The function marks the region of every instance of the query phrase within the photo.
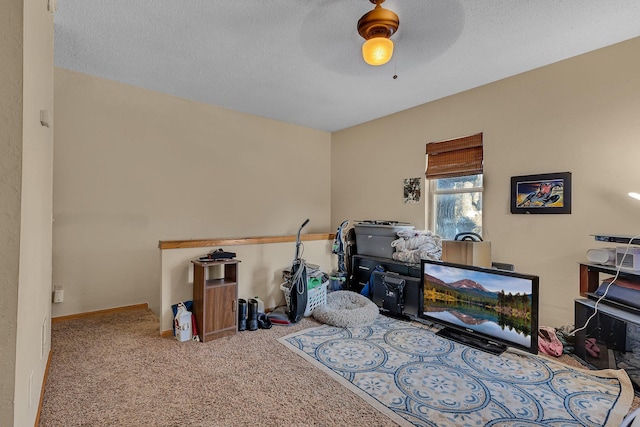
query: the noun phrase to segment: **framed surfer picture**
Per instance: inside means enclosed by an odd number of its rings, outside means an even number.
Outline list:
[[[510,205],[512,214],[571,214],[571,172],[562,172],[560,173],[554,173],[520,176],[511,177],[511,200]]]

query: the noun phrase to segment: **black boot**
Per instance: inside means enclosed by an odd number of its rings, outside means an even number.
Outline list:
[[[258,302],[254,299],[250,299],[248,302],[248,330],[253,331],[258,330],[258,323],[257,319],[258,313]]]
[[[243,299],[239,299],[238,302],[238,331],[242,331],[246,330],[247,322],[246,323],[247,313],[247,301]]]

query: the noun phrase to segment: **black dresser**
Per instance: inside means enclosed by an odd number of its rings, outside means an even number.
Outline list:
[[[369,280],[371,273],[375,270],[376,266],[381,266],[385,271],[399,274],[405,276],[420,278],[420,264],[414,264],[406,263],[388,258],[383,258],[364,255],[352,255],[352,274],[349,280],[349,289],[356,292],[360,292],[365,285]]]
[[[370,288],[369,297],[381,308],[381,312],[390,312],[384,308],[389,308],[390,298],[395,298],[391,312],[396,315],[401,314],[410,318],[417,318],[420,306],[421,292],[421,273],[420,264],[411,264],[387,258],[383,258],[364,255],[352,255],[352,275],[349,279],[349,289],[360,293],[370,280]],[[402,292],[400,296],[386,288],[386,282],[401,284]],[[384,273],[374,273],[377,267],[381,267]]]

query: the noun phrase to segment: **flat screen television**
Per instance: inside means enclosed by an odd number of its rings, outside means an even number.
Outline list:
[[[426,321],[444,326],[437,334],[494,354],[500,354],[509,347],[514,347],[537,355],[539,278],[533,275],[523,274],[510,271],[456,264],[439,261],[422,260],[421,298],[418,317]]]

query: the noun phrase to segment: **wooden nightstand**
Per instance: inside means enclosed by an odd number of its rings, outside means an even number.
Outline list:
[[[199,336],[203,343],[220,337],[234,335],[237,331],[237,325],[238,317],[237,313],[238,277],[237,266],[240,261],[235,259],[227,259],[227,260],[209,261],[192,260],[194,267],[193,296],[193,311],[196,319]]]

